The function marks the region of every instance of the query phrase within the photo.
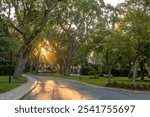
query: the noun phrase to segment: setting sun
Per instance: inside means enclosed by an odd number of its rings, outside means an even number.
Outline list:
[[[49,53],[43,48],[41,48],[41,52],[43,55],[47,55]]]

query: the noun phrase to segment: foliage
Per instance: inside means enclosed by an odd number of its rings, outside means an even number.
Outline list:
[[[0,18],[0,46],[1,44],[0,49],[0,74],[3,75],[7,75],[9,73],[8,70],[9,63],[10,51],[11,50],[13,51],[13,55],[15,55],[15,53],[17,53],[19,47],[17,46],[19,45],[17,41],[14,39],[10,33],[7,23],[5,22],[6,21]],[[14,62],[16,61],[13,61],[13,66],[12,64],[13,68],[11,69],[14,69]]]
[[[147,63],[142,64],[144,66],[142,67],[140,68],[142,73],[142,69],[143,69],[145,64],[149,64],[149,54],[148,54],[150,50],[148,45],[149,45],[150,32],[149,13],[149,4],[148,0],[136,0],[138,1],[131,0],[127,0],[123,3],[118,5],[119,6],[114,7],[110,5],[106,5],[103,10],[103,14],[102,21],[97,24],[97,28],[93,28],[93,33],[91,36],[91,40],[89,43],[93,48],[90,52],[94,53],[93,56],[94,58],[98,57],[101,58],[103,64],[105,69],[102,70],[107,72],[110,75],[113,69],[119,68],[121,72],[124,68],[127,68],[130,72],[130,68],[133,73],[133,81],[135,81],[135,77],[136,77],[140,62],[142,63],[146,61]]]
[[[78,81],[90,84],[98,86],[106,86],[108,80],[107,78],[99,77],[99,79],[90,79],[91,76],[89,75],[75,76],[64,76],[61,74],[56,73],[52,74],[38,74],[41,76],[53,77],[54,79],[55,77],[64,78],[66,79]],[[113,79],[112,77],[112,82],[116,82],[120,84],[125,83],[123,84],[135,85],[133,84],[140,85],[149,85],[150,79],[148,78],[147,77],[146,81],[142,81],[138,80],[137,81],[136,83],[131,82],[127,77],[114,77]]]
[[[107,87],[109,87],[122,88],[132,90],[136,90],[141,91],[141,90],[145,91],[149,91],[150,89],[150,85],[146,84],[129,84],[121,83],[117,83],[115,80],[114,82],[106,84]]]
[[[27,58],[30,66],[30,63],[35,65],[38,61],[42,63],[44,61],[41,59],[37,59],[40,54],[42,48],[49,51],[50,47],[55,57],[49,56],[49,61],[47,64],[53,63],[53,65],[59,64],[61,70],[65,75],[69,75],[71,65],[82,65],[85,74],[89,74],[93,75],[107,73],[110,78],[114,74],[121,74],[128,75],[127,71],[129,71],[134,82],[139,71],[142,79],[143,79],[146,70],[150,73],[148,69],[150,68],[150,22],[150,5],[149,0],[125,0],[125,2],[118,5],[114,7],[109,4],[105,4],[103,0],[98,1],[96,0],[50,0],[44,1],[46,0],[24,0],[20,1],[16,0],[4,0],[0,4],[0,44],[4,46],[0,46],[0,52],[6,55],[9,53],[3,51],[7,51],[12,48],[19,56],[16,62],[16,73],[20,72],[21,73],[20,68],[23,72],[23,67],[19,68],[18,66],[24,66],[26,63]],[[96,65],[88,65],[88,58],[91,58]],[[35,50],[39,50],[39,54],[34,55]],[[45,43],[46,38],[50,46]],[[1,55],[0,59],[6,58],[2,56]],[[37,45],[42,45],[41,47],[37,47]],[[54,62],[51,58],[55,58]],[[100,62],[96,62],[98,59]],[[21,65],[18,64],[22,62]]]
[[[51,21],[49,25],[46,29],[46,31],[48,39],[59,55],[62,60],[64,69],[64,74],[69,75],[69,71],[71,64],[80,64],[78,63],[82,61],[80,58],[83,58],[81,55],[84,55],[84,59],[85,60],[87,52],[87,50],[83,49],[83,47],[87,47],[88,49],[88,45],[86,45],[86,41],[88,40],[90,31],[92,30],[91,26],[92,27],[94,28],[97,19],[101,12],[102,4],[98,4],[97,1],[89,0],[82,1],[76,0],[77,1],[69,0],[67,2],[58,4],[56,11],[52,13],[54,17],[53,21]],[[95,17],[95,20],[93,20],[93,17]],[[56,25],[54,25],[52,27],[52,23]],[[92,3],[92,4],[89,3],[93,2]]]

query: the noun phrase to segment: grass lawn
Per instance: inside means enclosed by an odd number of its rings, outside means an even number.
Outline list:
[[[26,81],[27,83],[27,78],[23,77],[19,78],[21,79],[15,80],[17,79],[12,79],[12,82],[11,83],[7,82],[9,81],[9,77],[7,76],[0,76],[0,93],[3,93],[10,90],[15,88],[25,83]]]
[[[43,76],[58,77],[68,79],[75,80],[90,84],[98,86],[105,86],[107,84],[108,80],[108,78],[99,77],[99,79],[93,79],[92,76],[78,76],[80,77],[74,76],[64,76],[61,74],[56,73],[52,74],[48,73],[39,73],[41,74],[37,74]],[[131,84],[133,84],[132,80],[131,82],[127,77],[114,77],[113,79],[112,77],[112,82],[114,81],[118,83]],[[150,85],[150,78],[145,78],[145,81],[142,81],[138,80],[135,82],[136,86],[137,84],[141,85],[146,84],[146,85]]]

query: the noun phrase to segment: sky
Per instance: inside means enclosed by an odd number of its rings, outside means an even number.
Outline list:
[[[115,6],[119,3],[121,3],[125,1],[123,0],[103,0],[106,2],[104,3],[108,3],[114,6]]]
[[[125,1],[126,0],[104,0],[106,4],[107,3],[108,3],[114,6],[115,6],[119,3],[121,3]],[[14,12],[14,11],[13,10],[13,12]]]

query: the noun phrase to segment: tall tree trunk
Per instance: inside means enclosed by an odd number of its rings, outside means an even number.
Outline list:
[[[146,69],[148,74],[148,78],[150,78],[150,67],[149,69],[148,65],[146,65],[145,68]]]
[[[39,63],[37,59],[35,59],[35,73],[38,74],[38,68],[39,64],[37,63]]]
[[[25,68],[26,63],[27,61],[27,57],[25,58],[23,58],[23,54],[18,54],[20,55],[17,55],[16,65],[14,73],[13,78],[18,79],[20,77],[21,77],[22,74]]]
[[[111,77],[112,77],[111,73],[112,69],[110,69],[112,68],[108,69],[108,83],[111,83]]]
[[[111,79],[110,76],[111,72],[110,69],[109,60],[108,53],[109,55],[108,50],[107,48],[106,54],[105,58],[106,56],[106,66],[108,78],[108,83],[111,83]]]
[[[39,69],[40,61],[41,52],[37,47],[36,51],[37,49],[37,54],[38,55],[34,56],[35,64],[35,73],[38,74],[39,73]]]
[[[138,57],[139,56],[135,57],[135,60],[133,66],[133,74],[132,81],[135,82],[137,76],[137,72],[138,62]]]
[[[128,78],[131,80],[133,76],[133,67],[131,67],[128,73]]]
[[[39,69],[40,61],[39,59],[40,55],[38,53],[37,58],[35,55],[35,73],[38,74],[39,73]]]
[[[59,69],[59,73],[62,74],[63,74],[63,64],[62,60],[59,64],[60,68]]]
[[[119,59],[120,61],[122,57],[119,56],[114,62],[115,63],[111,64],[109,62],[109,52],[107,50],[106,55],[106,63],[108,76],[108,83],[111,83],[112,74],[111,73],[115,66],[119,61]]]
[[[75,50],[74,43],[74,38],[72,38],[69,34],[68,38],[69,40],[69,44],[68,51],[69,49],[68,54],[66,57],[65,62],[65,67],[64,74],[65,76],[69,76],[71,71],[70,69],[71,67],[72,60],[74,53],[74,48]]]
[[[65,74],[65,76],[69,76],[70,74],[70,65],[66,65],[65,68],[64,76]]]
[[[66,59],[64,63],[64,74],[65,76],[69,76],[70,75],[70,71],[71,63],[70,61]]]
[[[22,52],[17,54],[16,64],[14,73],[13,78],[15,79],[19,79],[17,78],[21,77],[21,74],[22,76],[24,69],[25,71],[25,66],[27,62],[29,53],[30,50],[28,48],[22,47]]]
[[[147,70],[148,74],[148,78],[150,78],[150,69]]]
[[[30,62],[30,73],[34,72],[33,71],[33,62]]]
[[[141,80],[143,81],[144,80],[145,68],[145,61],[143,59],[140,63],[140,68],[141,72],[140,76],[141,74]]]

